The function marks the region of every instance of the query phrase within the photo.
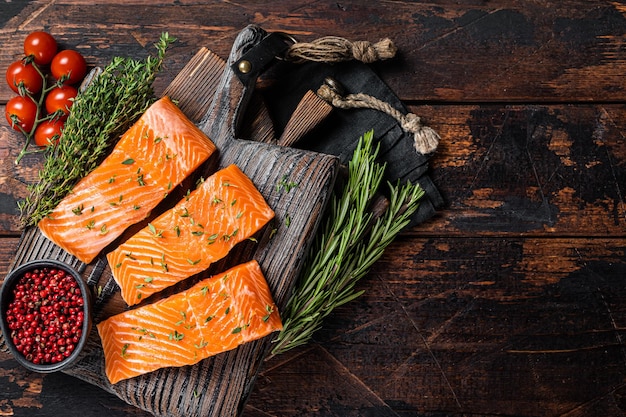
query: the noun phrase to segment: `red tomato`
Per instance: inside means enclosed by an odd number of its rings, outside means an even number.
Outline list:
[[[33,64],[24,62],[23,60],[12,62],[8,67],[6,73],[6,81],[13,91],[19,94],[20,92],[19,86],[22,85],[29,93],[36,94],[40,92],[43,86],[43,80],[42,76],[34,66]]]
[[[69,77],[63,82],[66,84],[75,84],[81,81],[85,77],[87,68],[85,59],[79,52],[72,50],[63,50],[56,54],[52,60],[51,65],[51,74],[58,80],[67,75]]]
[[[25,38],[24,45],[24,52],[27,57],[32,56],[35,63],[39,65],[46,65],[51,62],[57,51],[57,42],[51,35],[45,32],[37,31],[31,33]]]
[[[21,127],[27,134],[31,131],[37,117],[37,105],[33,100],[28,97],[21,96],[17,96],[12,98],[7,102],[5,110],[5,116],[8,122],[14,129],[19,131]]]
[[[78,90],[70,85],[62,85],[62,86],[53,88],[46,96],[45,101],[45,107],[48,114],[52,114],[59,110],[63,111],[64,115],[67,116],[75,98],[78,93]]]
[[[52,144],[53,145],[57,143],[62,133],[64,122],[60,120],[45,120],[39,124],[35,130],[34,137],[35,144],[41,147],[44,147]]]

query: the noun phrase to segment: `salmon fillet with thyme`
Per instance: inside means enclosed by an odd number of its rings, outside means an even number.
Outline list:
[[[176,367],[194,364],[206,358],[235,348],[240,345],[260,338],[282,329],[282,323],[265,278],[258,263],[253,260],[237,266],[225,272],[204,280],[185,291],[147,305],[115,315],[97,324],[97,329],[101,339],[105,358],[105,372],[110,382],[114,384],[122,380],[134,377],[166,367]]]
[[[121,290],[121,296],[128,305],[137,304],[147,297],[205,270],[213,263],[225,257],[236,244],[251,237],[274,217],[274,212],[266,202],[251,180],[235,165],[229,165],[210,176],[171,209],[162,214],[107,255],[107,259],[114,277]]]
[[[166,96],[151,105],[132,127],[123,135],[107,158],[89,174],[85,176],[48,216],[39,221],[38,227],[45,236],[59,246],[85,263],[89,263],[108,245],[123,233],[128,227],[145,219],[156,205],[172,190],[213,154],[216,148],[212,141]]]

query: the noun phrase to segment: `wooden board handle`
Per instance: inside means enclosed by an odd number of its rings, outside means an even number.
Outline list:
[[[253,47],[261,43],[268,35],[266,31],[256,25],[249,25],[239,33],[233,45],[216,92],[210,107],[199,125],[220,149],[225,149],[235,140],[241,117],[246,109],[255,85],[256,77],[247,77],[243,83],[234,71],[239,71],[231,66]],[[248,67],[248,71],[255,71]],[[247,72],[246,67],[242,70]]]

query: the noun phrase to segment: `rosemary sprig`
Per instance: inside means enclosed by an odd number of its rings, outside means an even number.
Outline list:
[[[39,174],[40,181],[29,186],[30,195],[19,204],[22,224],[26,226],[33,225],[51,212],[65,195],[70,191],[79,179],[84,177],[96,167],[119,138],[155,100],[153,92],[152,84],[161,68],[168,45],[176,40],[164,32],[156,45],[157,53],[156,57],[150,56],[143,60],[120,57],[115,57],[91,82],[76,98],[58,144],[47,153],[43,167]]]
[[[273,343],[272,355],[280,354],[309,342],[314,334],[322,325],[324,320],[334,309],[359,297],[364,292],[355,290],[355,284],[368,273],[370,268],[382,255],[385,249],[410,221],[410,217],[417,209],[424,191],[418,184],[390,185],[389,205],[382,215],[374,215],[372,204],[383,176],[385,165],[376,162],[379,148],[372,145],[373,132],[369,131],[361,138],[350,162],[348,180],[341,193],[333,197],[326,222],[318,232],[293,293],[283,313],[283,328]]]

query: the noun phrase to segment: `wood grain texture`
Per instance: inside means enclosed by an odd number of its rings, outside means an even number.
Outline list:
[[[84,51],[90,65],[105,65],[113,55],[145,57],[163,29],[178,37],[155,87],[160,94],[203,46],[225,59],[238,32],[249,23],[259,23],[264,29],[285,31],[306,42],[329,34],[373,42],[389,36],[400,49],[396,58],[371,65],[400,98],[442,136],[440,147],[431,160],[431,176],[445,198],[445,207],[430,221],[403,233],[359,286],[364,296],[334,312],[311,345],[265,361],[243,412],[244,417],[330,416],[457,417],[475,416],[566,417],[614,417],[626,415],[625,362],[626,188],[626,118],[624,100],[626,5],[620,0],[516,1],[439,0],[427,2],[386,1],[376,2],[339,1],[209,2],[113,1],[95,5],[88,1],[17,1],[0,4],[0,31],[3,41],[0,69],[20,56],[23,38],[31,30],[48,29],[66,46]],[[8,355],[0,352],[0,414],[19,416],[150,416],[111,393],[64,374],[42,376],[23,372]],[[38,156],[27,157],[19,167],[11,163],[20,145],[19,136],[0,123],[0,254],[0,277],[6,273],[18,247],[19,233],[15,200],[25,195],[25,184],[37,180]],[[0,84],[0,110],[11,94]],[[269,75],[259,80],[261,89],[275,82]],[[257,134],[250,115],[243,130]],[[251,101],[250,108],[265,110]],[[270,139],[272,132],[258,134]]]
[[[275,359],[267,364],[249,404],[247,416],[340,415],[424,416],[445,415],[455,416],[468,415],[493,416],[622,415],[625,405],[622,401],[625,372],[623,344],[626,288],[623,284],[625,251],[623,239],[461,238],[428,238],[404,237],[397,241],[360,286],[367,293],[354,302],[337,310],[311,346]]]
[[[245,85],[238,80],[228,65],[236,60],[248,49],[260,43],[267,33],[258,27],[248,27],[241,31],[234,44],[231,56],[213,93],[214,99],[200,114],[204,114],[200,126],[217,146],[219,155],[215,165],[209,165],[203,175],[207,176],[216,169],[235,164],[252,180],[275,213],[273,223],[258,236],[258,243],[249,242],[234,249],[225,260],[216,263],[202,276],[207,277],[225,268],[253,258],[258,261],[271,289],[274,299],[279,308],[283,306],[297,276],[334,184],[339,161],[333,156],[238,139],[236,135],[239,118],[246,108],[255,84]],[[164,369],[111,385],[102,372],[104,359],[97,334],[92,331],[91,337],[78,365],[66,372],[116,394],[125,401],[158,416],[231,416],[239,414],[250,391],[269,342],[268,338],[246,344],[236,349],[200,362],[194,366]],[[25,230],[14,259],[15,267],[33,259],[51,258],[63,261],[77,268],[86,280],[96,287],[110,288],[113,282],[110,268],[101,259],[86,266],[42,236],[37,228]],[[193,60],[186,72],[196,74],[192,77],[184,77],[187,84],[204,86],[204,78],[198,78],[197,66],[215,69],[207,50],[198,53],[208,55],[207,59]],[[165,92],[185,108],[199,101],[194,88],[178,91],[175,85]],[[96,321],[125,310],[125,306],[117,300],[107,306],[108,299],[103,299],[97,308],[100,312]],[[299,185],[289,192],[276,186],[286,180]],[[201,94],[208,93],[199,88]]]
[[[5,415],[19,417],[46,417],[54,415],[64,415],[70,417],[104,414],[111,417],[147,417],[152,415],[125,403],[116,396],[103,390],[95,385],[85,383],[71,376],[61,373],[45,375],[29,372],[17,364],[9,353],[0,352],[0,383],[2,384],[3,394],[0,400],[0,411]],[[75,394],[68,396],[68,391]]]
[[[589,105],[447,105],[413,106],[409,110],[420,115],[443,136],[439,151],[431,160],[432,178],[441,190],[446,208],[438,213],[438,222],[421,225],[419,233],[462,235],[467,234],[545,234],[587,236],[625,235],[626,205],[623,200],[626,193],[626,145],[624,141],[626,106],[622,105]],[[0,223],[4,232],[19,233],[17,200],[26,195],[26,183],[33,180],[38,165],[35,157],[28,158],[17,167],[11,162],[19,150],[19,136],[0,127],[0,139],[7,147],[8,157],[0,161],[0,169],[6,173],[7,184],[0,184],[3,200]]]
[[[625,105],[611,105],[579,105],[575,106],[545,105],[420,106],[413,108],[446,138],[441,144],[440,151],[432,160],[434,182],[442,188],[448,206],[440,214],[440,221],[420,228],[420,233],[474,234],[507,234],[601,236],[626,236],[626,144],[624,137]]]
[[[623,351],[626,289],[622,282],[625,272],[624,239],[598,238],[425,238],[404,235],[377,264],[358,288],[367,291],[363,297],[335,312],[312,345],[266,361],[243,416],[289,416],[316,413],[329,416],[364,415],[468,415],[585,416],[619,415],[626,409],[623,401],[624,358]],[[44,376],[42,385],[57,384],[60,377]],[[106,401],[96,409],[104,411],[116,401]],[[73,388],[86,393],[93,392],[84,386]]]
[[[460,2],[444,0],[429,3],[393,1],[374,2],[294,1],[281,0],[266,4],[198,1],[174,3],[139,1],[117,1],[95,4],[88,1],[30,2],[13,2],[3,17],[4,53],[0,58],[0,67],[4,68],[22,53],[22,43],[27,31],[42,27],[57,36],[62,45],[80,50],[92,65],[103,65],[114,55],[144,56],[163,29],[184,41],[172,51],[168,68],[169,79],[160,80],[158,86],[162,90],[202,45],[226,57],[236,33],[248,24],[258,24],[270,31],[278,30],[288,32],[304,42],[330,35],[342,36],[348,39],[375,42],[386,36],[396,43],[400,52],[392,65],[380,65],[386,80],[402,100],[461,101],[621,101],[624,93],[622,78],[624,65],[621,48],[626,32],[625,6],[620,2],[573,0],[558,3],[541,1],[523,2],[509,0]],[[0,101],[7,101],[10,91],[3,84],[0,88]]]

